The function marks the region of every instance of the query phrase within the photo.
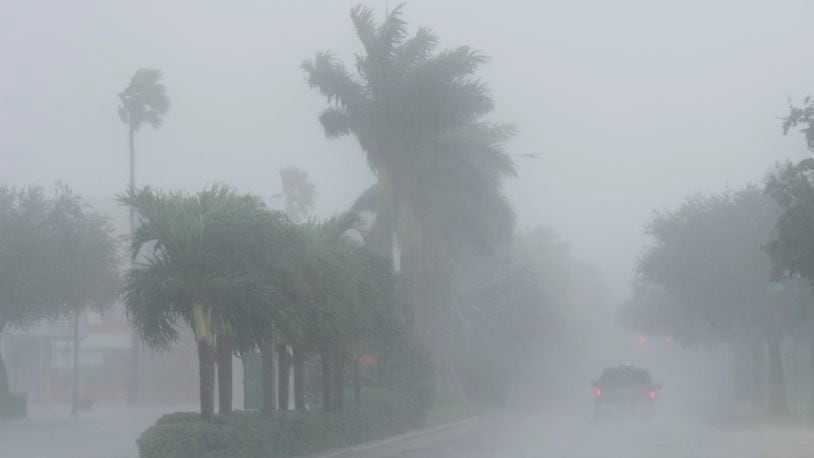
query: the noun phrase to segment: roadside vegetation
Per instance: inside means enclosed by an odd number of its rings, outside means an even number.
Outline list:
[[[809,158],[796,163],[780,164],[768,172],[764,183],[717,194],[699,194],[688,197],[680,208],[656,212],[645,230],[653,242],[642,254],[632,297],[622,310],[622,321],[625,326],[649,336],[667,336],[688,347],[729,344],[737,374],[732,388],[737,402],[749,403],[758,411],[777,417],[788,415],[792,401],[788,399],[783,347],[786,340],[797,338],[805,324],[814,318],[812,287],[814,280],[814,253],[811,242],[814,231],[814,186],[811,173],[814,168],[814,160]],[[803,108],[792,106],[783,123],[784,134],[799,126],[810,150],[814,150],[814,101],[806,97]]]
[[[164,352],[192,337],[197,350],[197,375],[198,411],[169,413],[143,432],[137,444],[141,458],[261,458],[299,456],[476,416],[509,405],[535,406],[561,397],[593,337],[591,328],[606,292],[596,270],[579,260],[555,230],[544,226],[519,229],[504,187],[521,166],[506,150],[516,128],[492,119],[496,101],[480,74],[489,57],[468,46],[442,48],[440,37],[426,27],[410,28],[399,5],[379,23],[372,8],[351,8],[350,22],[363,52],[350,64],[323,50],[301,64],[305,83],[326,103],[316,119],[327,138],[353,137],[368,164],[373,183],[349,207],[329,218],[314,215],[317,189],[305,169],[280,168],[281,191],[267,200],[222,183],[193,192],[136,185],[136,133],[146,124],[158,129],[171,105],[159,70],[140,68],[120,95],[119,115],[128,128],[130,171],[127,189],[116,197],[129,214],[129,239],[122,245],[114,238],[111,222],[63,184],[53,189],[0,187],[0,337],[6,329],[24,330],[51,319],[73,320],[75,350],[79,348],[79,315],[89,308],[101,310],[120,300],[134,331],[128,400],[135,405],[139,398],[140,345]],[[656,212],[644,229],[651,241],[641,255],[631,298],[622,306],[621,323],[630,331],[672,339],[687,347],[729,345],[739,364],[732,389],[737,398],[777,417],[789,413],[782,345],[814,316],[814,207],[813,158],[774,167],[764,182],[715,194],[692,194],[679,207]],[[254,409],[236,410],[233,401],[234,357],[258,360],[259,399]],[[791,107],[782,129],[802,128],[809,150],[814,151],[814,100],[806,98],[803,107]],[[25,397],[10,390],[7,371],[0,354],[0,416],[25,416]],[[79,350],[74,351],[73,415],[79,410]]]

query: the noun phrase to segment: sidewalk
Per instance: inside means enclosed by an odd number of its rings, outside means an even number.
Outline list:
[[[129,408],[123,404],[96,404],[91,411],[83,412],[76,418],[70,417],[70,405],[53,404],[50,407],[34,404],[29,406],[29,415],[26,419],[0,421],[0,455],[5,458],[138,458],[135,441],[144,429],[154,423],[157,418],[166,413],[181,410],[195,410],[176,406],[157,406]]]

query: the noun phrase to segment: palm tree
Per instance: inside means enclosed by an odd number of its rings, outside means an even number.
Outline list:
[[[383,328],[390,322],[390,314],[381,310],[394,303],[394,278],[389,264],[349,234],[359,229],[360,219],[353,213],[344,214],[318,223],[310,223],[299,226],[304,243],[303,261],[300,267],[305,274],[307,297],[299,309],[304,323],[297,348],[318,353],[321,361],[322,383],[322,406],[327,411],[341,412],[343,408],[345,381],[345,369],[352,356],[353,350],[364,340],[373,340],[369,337],[379,328]]]
[[[307,171],[291,166],[279,169],[282,185],[281,192],[271,197],[274,199],[280,198],[284,200],[286,214],[293,223],[300,223],[308,217],[313,209],[316,192],[316,187],[309,179]]]
[[[488,123],[483,117],[493,110],[493,102],[487,87],[474,74],[488,59],[467,46],[436,52],[438,39],[429,29],[421,28],[410,37],[399,6],[379,25],[375,24],[371,8],[360,6],[352,9],[351,18],[366,54],[357,58],[358,75],[352,75],[331,53],[323,52],[303,64],[308,83],[328,99],[328,107],[318,116],[328,138],[354,135],[361,147],[376,178],[375,185],[358,199],[355,210],[371,210],[377,216],[366,238],[378,254],[393,259],[393,242],[398,241],[401,254],[400,267],[416,308],[416,323],[420,338],[436,353],[436,366],[444,366],[442,350],[446,345],[435,338],[448,334],[445,323],[454,273],[454,259],[465,251],[487,249],[510,237],[513,227],[513,213],[502,192],[502,181],[515,173],[513,162],[502,148],[513,133],[512,126]],[[434,331],[430,323],[441,323]]]
[[[164,86],[161,82],[161,73],[158,69],[141,68],[132,76],[129,85],[119,94],[120,104],[117,110],[121,120],[128,126],[129,138],[129,187],[133,189],[136,185],[135,176],[135,134],[145,122],[149,124],[155,129],[160,128],[163,118],[171,106]],[[132,343],[130,382],[128,400],[131,404],[137,400],[139,393],[138,379],[139,365],[139,342],[134,331]],[[136,223],[134,211],[131,207],[129,215],[130,235],[134,235]]]
[[[286,341],[281,341],[278,349],[279,373],[279,410],[287,410],[289,405],[289,380],[293,373],[295,409],[300,410],[305,410],[304,376],[305,366],[305,355],[301,336],[294,338],[289,335]],[[285,207],[285,214],[292,223],[300,223],[309,218],[314,206],[316,187],[310,180],[307,171],[290,166],[279,170],[282,186],[281,191],[273,196],[272,199],[283,199]],[[291,345],[291,354],[287,349]]]
[[[177,193],[165,194],[146,189],[139,191],[132,189],[119,200],[136,210],[142,222],[134,234],[131,249],[133,260],[140,259],[127,273],[124,290],[124,302],[131,320],[146,343],[152,347],[165,348],[178,339],[177,321],[184,320],[192,327],[198,346],[201,413],[207,419],[214,414],[215,351],[229,361],[219,366],[221,413],[231,411],[231,384],[222,382],[231,380],[231,360],[233,339],[252,314],[256,304],[266,304],[276,299],[265,272],[253,262],[263,232],[257,229],[267,226],[262,216],[268,214],[257,198],[239,195],[227,188],[216,186],[192,196]]]

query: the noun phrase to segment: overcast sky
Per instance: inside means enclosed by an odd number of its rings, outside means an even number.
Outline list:
[[[520,177],[507,185],[522,227],[544,224],[558,228],[580,257],[599,266],[618,300],[623,297],[645,239],[640,230],[653,209],[675,206],[689,193],[739,187],[750,181],[759,182],[772,162],[806,154],[800,136],[783,137],[778,118],[787,111],[786,97],[814,93],[814,61],[812,57],[814,2],[767,0],[627,0],[559,1],[411,0],[404,11],[409,24],[432,26],[445,46],[472,45],[493,57],[481,75],[493,90],[497,105],[494,121],[517,123],[521,131],[509,147],[513,154],[538,153],[540,160],[518,162]],[[343,210],[373,179],[354,140],[326,141],[316,118],[325,101],[307,88],[299,64],[319,50],[330,49],[346,60],[359,50],[347,13],[354,2],[339,0],[218,1],[114,0],[64,1],[6,0],[0,4],[0,183],[49,185],[60,179],[94,201],[110,201],[114,193],[124,190],[127,176],[127,130],[116,114],[118,95],[138,67],[161,68],[173,106],[160,131],[145,127],[137,135],[137,177],[139,184],[194,190],[212,182],[225,182],[247,191],[268,197],[279,190],[278,168],[292,164],[308,170],[319,189],[318,212],[325,215]],[[384,14],[385,0],[367,2]]]

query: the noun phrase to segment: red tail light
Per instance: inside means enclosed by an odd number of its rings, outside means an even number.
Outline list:
[[[595,388],[595,395],[597,398],[601,396],[602,392],[601,388],[597,388],[599,387]]]
[[[657,395],[657,392],[655,391],[651,391],[649,394],[649,395],[651,399],[656,399]]]

